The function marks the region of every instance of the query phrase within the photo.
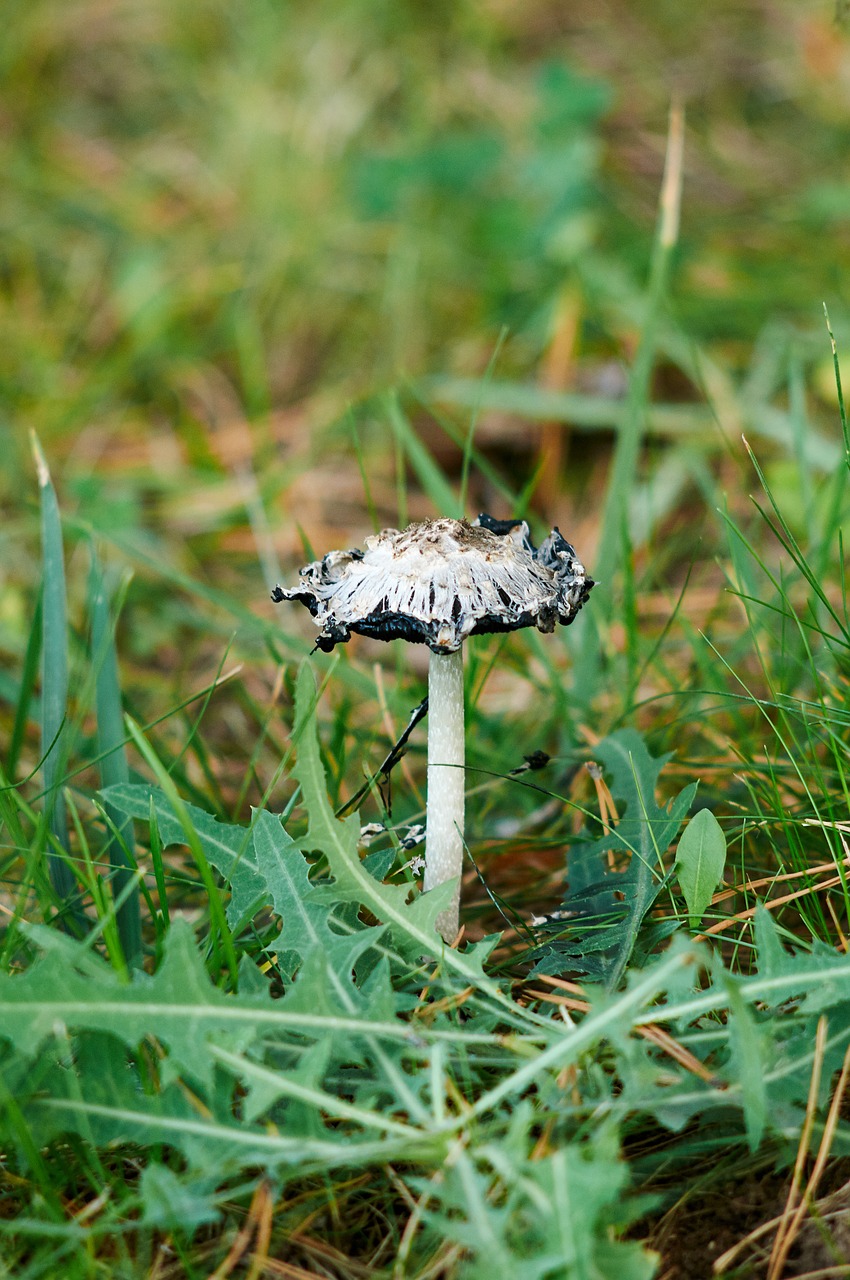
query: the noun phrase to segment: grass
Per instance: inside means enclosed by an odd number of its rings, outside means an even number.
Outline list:
[[[848,999],[848,619],[844,559],[848,464],[840,368],[850,344],[839,261],[848,197],[838,178],[846,37],[840,17],[781,0],[724,14],[577,4],[566,31],[556,6],[428,6],[417,12],[363,5],[106,5],[18,5],[4,35],[3,386],[0,768],[0,1276],[383,1276],[698,1277],[765,1222],[783,1221],[729,1254],[724,1274],[773,1276],[848,1262],[832,1212],[846,1212]],[[468,843],[461,945],[442,953],[432,937],[439,895],[420,896],[403,837],[423,817],[424,731],[415,729],[389,790],[374,775],[425,692],[420,652],[362,641],[311,657],[311,622],[267,596],[306,559],[398,521],[481,510],[526,515],[537,534],[557,521],[601,582],[574,626],[553,636],[478,637],[466,646]],[[652,72],[660,53],[684,99],[684,157],[663,77]],[[360,824],[379,821],[386,832],[364,847]],[[367,782],[358,816],[345,808]]]

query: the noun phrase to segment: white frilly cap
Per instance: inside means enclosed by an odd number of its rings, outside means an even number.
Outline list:
[[[387,528],[365,540],[365,549],[336,550],[301,568],[298,586],[288,589],[274,588],[272,600],[298,600],[308,608],[320,630],[316,646],[326,651],[349,639],[352,631],[383,640],[402,639],[426,644],[436,653],[454,653],[469,635],[514,630],[533,625],[548,633],[559,623],[569,625],[587,599],[594,584],[571,546],[555,527],[538,549],[533,546],[526,521],[498,521],[483,513],[473,523],[448,518],[413,524],[403,531]]]

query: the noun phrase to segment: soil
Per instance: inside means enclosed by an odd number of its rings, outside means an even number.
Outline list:
[[[789,1173],[768,1169],[756,1172],[750,1171],[740,1179],[723,1181],[687,1196],[655,1221],[645,1242],[662,1256],[655,1280],[715,1280],[714,1261],[761,1225],[783,1212],[789,1187]],[[783,1276],[789,1280],[850,1264],[850,1188],[848,1160],[836,1160],[827,1171],[818,1201],[805,1219],[790,1254]],[[774,1237],[770,1231],[746,1248],[723,1275],[729,1280],[763,1280]],[[849,1274],[836,1268],[831,1274]]]

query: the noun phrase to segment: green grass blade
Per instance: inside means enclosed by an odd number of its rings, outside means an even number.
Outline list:
[[[608,588],[595,596],[590,618],[601,609],[610,616],[615,597],[610,589],[619,566],[624,544],[623,529],[636,479],[645,423],[672,254],[677,240],[684,122],[682,109],[674,106],[671,110],[667,157],[660,199],[658,225],[647,293],[645,317],[631,378],[628,395],[616,442],[603,508],[600,539],[592,570]],[[585,703],[595,690],[600,632],[592,620],[584,626],[580,660],[577,665],[575,684]]]
[[[836,342],[833,333],[826,304],[824,304],[824,314],[831,345],[840,419],[841,423],[846,467],[850,470],[850,432],[848,425]]]
[[[114,632],[102,571],[96,553],[92,547],[89,599],[92,634],[92,660],[94,668],[99,766],[102,789],[129,782],[129,771],[124,746],[125,733]],[[107,804],[106,811],[120,835],[120,839],[113,835],[106,848],[107,862],[115,869],[111,878],[114,897],[120,898],[133,878],[133,870],[125,850],[134,848],[133,820],[121,816]],[[117,911],[118,936],[127,964],[131,966],[140,962],[142,955],[141,915],[138,889],[129,889]]]
[[[36,604],[25,654],[15,715],[6,768],[7,776],[11,779],[15,778],[19,759],[38,676],[42,642],[43,620],[43,590],[40,589]]]
[[[598,569],[608,577],[616,566],[622,546],[621,520],[636,478],[639,452],[643,437],[645,413],[650,394],[650,385],[655,359],[658,333],[672,254],[677,238],[676,213],[669,213],[669,201],[679,197],[668,194],[671,186],[675,189],[681,178],[681,153],[676,143],[677,133],[673,123],[675,116],[671,113],[671,128],[667,162],[662,190],[658,229],[649,281],[645,321],[633,369],[624,416],[616,445],[603,509],[601,538],[597,554]]]
[[[350,413],[351,436],[363,487],[364,499],[374,532],[379,532],[381,524],[373,497],[372,490],[355,417]]]
[[[503,498],[508,511],[515,514],[520,514],[519,499],[515,491],[481,450],[477,449],[468,427],[462,429],[443,413],[433,399],[426,399],[424,391],[415,384],[410,384],[407,391],[441,428],[448,438],[463,450],[469,449],[471,461],[478,473],[485,479],[492,490]],[[484,406],[472,394],[469,406],[477,415]],[[482,398],[488,388],[482,383],[472,382],[473,389],[480,385]]]
[[[38,441],[33,433],[32,444],[40,490],[43,569],[42,658],[41,668],[42,682],[41,726],[45,803],[51,834],[62,849],[69,851],[67,817],[61,786],[67,760],[68,738],[68,638],[66,587],[61,520],[56,494],[45,459]],[[67,863],[56,850],[47,854],[51,881],[59,898],[66,901],[75,891],[75,879]]]
[[[170,916],[165,877],[165,868],[162,853],[162,843],[160,838],[153,794],[149,802],[149,817],[151,856],[159,902],[159,916],[157,920],[157,928],[158,936],[167,932],[170,925]]]
[[[459,504],[461,515],[465,512],[467,499],[470,469],[471,462],[474,450],[474,437],[481,411],[480,399],[475,404],[471,413],[466,437],[464,442],[460,489]],[[481,382],[481,389],[484,390],[491,378],[501,350],[507,336],[507,328],[502,328]]]
[[[439,468],[424,446],[401,408],[397,396],[391,394],[386,401],[386,410],[397,442],[407,459],[439,516],[459,518],[464,514],[459,499]]]

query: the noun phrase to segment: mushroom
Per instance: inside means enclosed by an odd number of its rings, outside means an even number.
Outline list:
[[[535,549],[525,520],[497,520],[483,513],[473,522],[446,518],[413,524],[404,530],[385,529],[365,540],[366,549],[335,550],[302,568],[296,588],[273,588],[273,601],[297,600],[307,607],[320,631],[316,646],[325,652],[349,640],[352,632],[387,641],[399,638],[429,645],[427,806],[424,890],[456,878],[455,898],[437,918],[437,928],[446,942],[453,942],[458,930],[464,820],[464,717],[462,644],[469,635],[514,630],[533,625],[543,632],[553,632],[556,623],[571,624],[595,583],[557,528]]]

